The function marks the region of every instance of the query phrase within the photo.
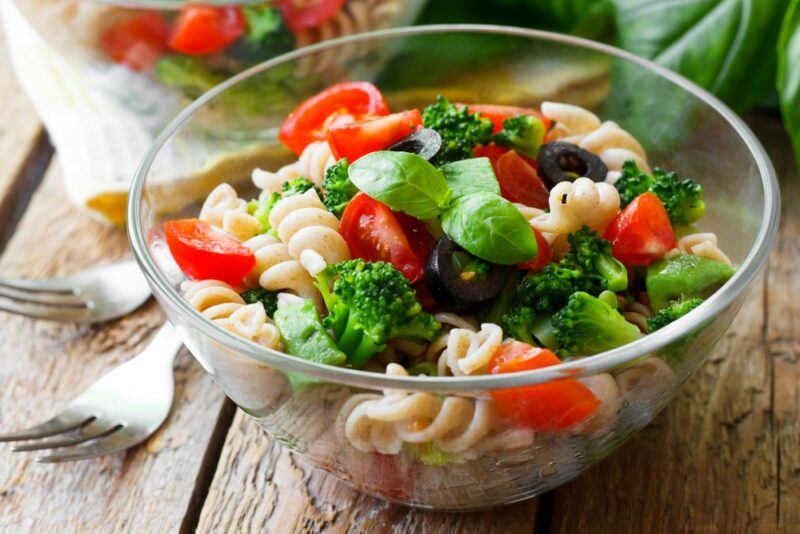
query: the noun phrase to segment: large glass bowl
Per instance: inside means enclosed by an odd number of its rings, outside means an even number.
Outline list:
[[[510,503],[535,496],[569,480],[610,453],[650,421],[698,368],[735,316],[772,246],[778,222],[779,194],[774,171],[762,147],[745,124],[717,99],[675,74],[612,47],[564,35],[507,27],[453,25],[395,29],[341,39],[285,55],[241,74],[195,101],[159,137],[135,176],[129,203],[129,233],[133,249],[157,298],[191,352],[229,396],[270,435],[311,462],[364,491],[392,501],[435,509],[466,510]],[[696,310],[654,334],[615,350],[527,373],[456,378],[401,377],[323,366],[275,352],[236,337],[206,320],[188,304],[177,288],[183,277],[164,250],[162,224],[169,219],[197,214],[203,197],[219,182],[231,182],[245,196],[253,166],[274,169],[292,158],[275,137],[285,115],[299,103],[332,82],[372,79],[384,92],[393,110],[426,105],[439,92],[456,101],[536,106],[544,99],[580,104],[632,131],[645,146],[653,163],[697,179],[705,187],[708,211],[700,227],[718,234],[721,246],[737,266],[736,275]],[[501,452],[485,450],[434,458],[412,445],[393,455],[363,452],[342,437],[340,412],[345,401],[360,393],[430,393],[441,399],[458,396],[471,402],[490,399],[493,391],[545,383],[565,377],[578,378],[604,390],[603,406],[588,423],[561,431],[537,432],[522,446]],[[250,117],[246,123],[222,118],[210,124],[206,116],[242,84],[288,79],[296,83],[292,94],[283,93],[269,112]]]

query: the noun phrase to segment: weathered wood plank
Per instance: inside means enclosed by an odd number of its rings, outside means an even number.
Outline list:
[[[201,463],[223,404],[223,395],[186,352],[178,360],[176,375],[176,406],[166,425],[143,446],[111,457],[63,465],[37,465],[27,453],[12,453],[7,445],[0,446],[0,531],[55,531],[160,532],[177,529],[183,521],[200,472]],[[0,313],[0,428],[9,429],[28,426],[52,416],[69,400],[109,369],[136,354],[163,321],[163,315],[152,302],[136,313],[107,325],[93,326],[59,325]],[[47,278],[126,256],[128,248],[123,231],[99,224],[66,202],[56,161],[40,187],[0,261],[0,274]]]
[[[800,203],[800,180],[794,159],[786,140],[781,150],[772,150],[772,158],[781,181],[782,211],[781,225],[777,243],[769,264],[768,302],[766,329],[766,335],[773,366],[773,405],[774,430],[776,434],[777,488],[777,507],[776,512],[779,530],[787,532],[800,532],[800,270],[797,262],[800,257],[800,213],[797,208]],[[762,125],[764,129],[769,128],[772,137],[779,139],[783,137],[780,125],[774,122]]]
[[[492,532],[532,532],[536,511],[536,500],[486,512],[463,514],[450,514],[421,511],[390,504],[359,493],[331,475],[313,467],[272,440],[243,412],[238,412],[229,433],[198,526],[198,532],[457,532],[487,533]]]
[[[15,78],[5,44],[5,38],[0,24],[0,103],[0,163],[0,240],[0,246],[10,234],[10,226],[5,222],[14,219],[16,208],[24,202],[30,184],[43,170],[52,153],[48,144],[41,123],[27,97],[22,90]],[[34,172],[25,175],[26,169]]]
[[[555,532],[674,532],[678,531],[773,532],[798,520],[798,439],[796,418],[800,404],[796,382],[798,295],[796,260],[800,231],[796,214],[783,220],[779,246],[766,273],[757,280],[741,313],[701,371],[685,387],[676,400],[649,427],[638,434],[617,453],[570,484],[556,491],[554,517]],[[787,161],[791,152],[776,118],[755,117],[754,127],[783,173],[785,217],[797,204],[797,173]],[[773,418],[773,408],[779,413],[778,425]],[[779,461],[782,476],[779,484]]]

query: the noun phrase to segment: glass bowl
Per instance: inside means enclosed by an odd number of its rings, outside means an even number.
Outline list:
[[[340,39],[284,55],[238,75],[195,101],[161,134],[140,167],[131,190],[128,212],[130,242],[156,297],[191,352],[229,396],[270,435],[314,464],[367,493],[408,505],[445,510],[468,510],[505,504],[533,497],[569,480],[610,453],[653,418],[697,369],[736,315],[774,241],[779,215],[779,190],[771,163],[748,127],[722,103],[692,83],[656,65],[609,46],[568,36],[517,28],[473,25],[445,25],[388,30]],[[697,179],[706,188],[707,212],[702,229],[715,232],[737,268],[735,276],[696,310],[654,334],[614,350],[528,373],[463,377],[406,377],[324,366],[272,351],[237,337],[203,318],[184,298],[177,287],[183,278],[163,244],[163,221],[197,214],[201,200],[217,183],[230,182],[245,196],[252,168],[275,169],[293,157],[275,138],[285,115],[299,103],[327,85],[344,80],[372,80],[381,88],[393,110],[425,105],[440,93],[456,101],[536,106],[546,99],[584,105],[632,132],[646,147],[653,163]],[[492,392],[548,383],[561,379],[581,379],[603,402],[590,420],[564,430],[532,432],[512,427],[493,438],[450,453],[405,442],[396,454],[367,453],[343,432],[360,401],[390,396],[397,401],[425,394],[441,402],[464,401],[475,422],[481,408],[491,405]],[[221,118],[210,123],[216,103],[229,97],[242,83],[271,83],[277,78],[295,83],[292,94],[282,93],[269,111],[250,118],[246,124]],[[383,431],[399,432],[415,422],[405,420],[360,436],[378,442]]]
[[[281,0],[210,0],[204,3],[176,0],[13,0],[15,5],[38,34],[88,82],[88,87],[112,98],[125,109],[135,112],[155,134],[188,103],[232,75],[295,48],[342,36],[411,24],[425,4],[425,0],[347,0],[337,1]],[[227,44],[201,49],[196,42],[179,46],[170,44],[182,9],[196,8],[202,4],[216,9],[237,10],[241,35]],[[260,111],[260,101],[269,99],[249,86],[241,86],[237,103],[220,103],[227,113],[247,114]],[[267,12],[268,7],[280,4],[291,4],[320,13],[318,6],[333,6],[317,16],[295,23],[297,15],[285,15],[276,7]],[[204,34],[198,38],[208,43],[213,36]]]

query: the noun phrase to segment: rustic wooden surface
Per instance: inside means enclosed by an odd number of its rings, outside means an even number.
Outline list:
[[[757,114],[750,121],[769,150],[782,179],[784,209],[778,246],[737,320],[702,369],[657,420],[611,456],[574,481],[534,501],[476,514],[448,514],[419,511],[390,505],[354,491],[270,442],[245,414],[237,412],[186,353],[178,360],[175,408],[165,427],[143,446],[123,454],[92,461],[62,465],[37,465],[28,454],[12,454],[7,446],[0,446],[0,532],[161,532],[184,531],[217,532],[565,532],[800,532],[800,349],[800,278],[795,262],[800,255],[800,181],[777,117]],[[127,255],[124,234],[95,222],[65,203],[58,162],[34,113],[14,81],[5,54],[0,54],[0,249],[0,275],[53,276]],[[94,327],[49,324],[0,313],[0,429],[15,428],[45,419],[106,370],[137,353],[164,318],[152,302],[125,319]]]

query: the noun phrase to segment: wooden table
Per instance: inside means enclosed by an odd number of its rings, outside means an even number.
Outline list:
[[[111,457],[65,465],[37,465],[28,454],[12,454],[8,446],[0,446],[0,531],[121,532],[201,531],[206,532],[345,532],[419,531],[442,532],[673,532],[678,531],[767,532],[800,530],[800,343],[800,234],[800,182],[778,117],[758,114],[748,119],[770,152],[782,181],[784,212],[777,246],[764,274],[759,277],[738,319],[698,374],[658,418],[612,456],[566,486],[528,502],[476,514],[430,513],[394,506],[360,494],[281,449],[228,401],[185,351],[178,360],[176,406],[164,427],[143,446]],[[0,58],[0,274],[33,277],[60,275],[129,254],[123,231],[104,226],[69,205],[65,198],[58,161],[38,118],[15,81],[4,51]],[[12,429],[45,419],[104,372],[139,351],[164,318],[152,302],[127,318],[100,326],[57,325],[0,313],[0,429]]]

